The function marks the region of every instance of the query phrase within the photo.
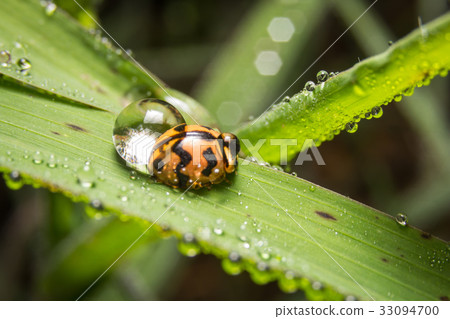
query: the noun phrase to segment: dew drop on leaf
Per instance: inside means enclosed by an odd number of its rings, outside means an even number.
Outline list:
[[[19,171],[15,170],[13,170],[8,174],[4,174],[4,179],[6,184],[9,188],[13,190],[17,190],[21,188],[23,185],[23,181]]]
[[[314,91],[315,87],[315,83],[313,81],[310,81],[306,82],[306,83],[304,88],[308,91]]]
[[[52,153],[49,157],[48,161],[47,162],[47,166],[50,168],[55,168],[57,167],[57,163],[54,155]]]
[[[398,224],[400,224],[402,226],[406,226],[408,222],[408,219],[406,215],[400,213],[398,214],[397,214],[395,218]]]
[[[192,233],[188,233],[184,234],[181,241],[179,241],[178,246],[179,251],[184,255],[189,257],[193,257],[199,254],[201,250],[200,251],[200,246],[198,245],[194,236]]]
[[[20,73],[24,74],[22,75],[27,75],[32,66],[30,61],[28,59],[24,58],[19,58],[21,59],[17,60],[17,64],[19,68]]]
[[[118,153],[127,163],[127,165],[143,173],[148,173],[147,168],[148,161],[152,153],[153,147],[158,137],[169,129],[186,121],[178,110],[167,102],[156,99],[143,99],[130,104],[120,112],[115,122],[113,133],[113,138],[114,144]]]
[[[322,70],[318,72],[316,78],[317,76],[317,81],[320,83],[324,82],[328,80],[329,76],[328,72],[324,70]]]
[[[47,16],[52,16],[55,12],[57,8],[57,5],[51,1],[44,1],[43,5],[45,6],[45,12]]]
[[[354,122],[350,122],[345,125],[346,132],[347,131],[349,133],[354,133],[356,132],[358,128],[358,124]]]
[[[8,67],[10,62],[11,58],[10,52],[7,50],[1,50],[0,53],[0,65],[3,67]]]
[[[400,102],[402,99],[402,95],[397,95],[394,97],[394,101],[396,102]]]
[[[373,108],[372,107],[371,113],[374,118],[380,118],[383,114],[383,109],[381,107],[377,106]]]
[[[91,188],[95,186],[95,175],[92,170],[89,161],[89,165],[85,164],[84,166],[79,168],[77,171],[77,181],[82,187],[87,188]]]
[[[32,162],[35,164],[39,164],[38,165],[43,163],[43,158],[40,152],[41,151],[37,151],[33,154],[32,158]]]

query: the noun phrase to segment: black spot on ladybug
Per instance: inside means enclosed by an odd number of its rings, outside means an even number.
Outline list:
[[[338,220],[335,217],[325,212],[318,211],[314,212],[319,216],[323,218],[333,220]]]
[[[449,297],[447,296],[442,296],[438,298],[442,301],[449,301]]]
[[[183,168],[184,167],[182,163],[179,163],[176,168],[176,173],[178,181],[178,183],[179,187],[184,188],[187,186],[187,183],[189,179],[189,176],[186,175],[181,173],[181,168]]]
[[[388,260],[385,258],[381,258],[382,261],[386,263],[388,263]]]
[[[62,135],[60,133],[55,131],[51,131],[51,133],[57,135]]]
[[[183,132],[185,130],[186,124],[181,124],[175,127],[174,128],[175,131],[179,132]]]
[[[425,232],[421,233],[421,237],[425,239],[430,239],[431,237],[432,236],[428,233]]]
[[[211,173],[213,168],[217,165],[218,161],[211,148],[209,146],[209,148],[202,152],[203,156],[206,160],[208,164],[207,165],[207,166],[202,172],[203,175],[208,177]]]
[[[87,132],[87,130],[77,125],[69,123],[65,123],[66,126],[76,131],[85,132]]]
[[[185,167],[191,162],[192,158],[192,157],[189,152],[188,152],[181,147],[180,144],[182,141],[183,140],[178,140],[178,141],[174,143],[173,148],[172,148],[175,154],[177,154],[180,158],[182,166],[180,167]]]
[[[155,170],[160,171],[162,170],[165,164],[164,165],[163,159],[159,158],[156,158],[153,162],[153,166]]]

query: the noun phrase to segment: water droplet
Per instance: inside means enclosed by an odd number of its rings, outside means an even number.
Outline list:
[[[222,267],[226,273],[227,273],[231,275],[237,275],[241,273],[242,271],[242,266],[241,259],[240,255],[236,252],[230,252],[228,258],[222,260]]]
[[[0,65],[3,67],[8,67],[10,62],[11,58],[10,52],[7,50],[3,50],[1,51],[0,52]]]
[[[97,199],[92,200],[89,204],[90,206],[91,207],[97,210],[103,210],[103,205],[101,201]]]
[[[13,190],[17,190],[21,188],[23,185],[23,181],[19,171],[15,170],[14,170],[7,174],[3,174],[5,182],[8,187]]]
[[[136,180],[137,176],[137,172],[133,170],[130,172],[130,179],[132,180]]]
[[[348,133],[354,133],[356,132],[358,128],[358,124],[354,122],[350,122],[346,124],[345,128]]]
[[[33,154],[32,158],[32,162],[35,164],[41,164],[43,163],[43,159],[41,153],[38,151],[37,151]]]
[[[406,226],[408,222],[408,219],[406,215],[400,213],[398,214],[397,214],[395,218],[398,224],[400,224],[402,226]]]
[[[328,80],[329,76],[328,72],[324,70],[322,70],[318,72],[316,78],[317,76],[317,80],[319,83],[324,82]]]
[[[24,58],[20,58],[17,62],[18,67],[21,74],[26,75],[28,74],[32,66],[30,61],[28,59]]]
[[[259,252],[260,257],[264,260],[266,261],[270,259],[271,257],[270,253],[269,253],[265,251],[261,252]]]
[[[68,158],[66,156],[63,161],[62,167],[66,169],[69,168]]]
[[[396,102],[400,102],[402,99],[402,95],[397,95],[395,96],[394,97],[394,101]]]
[[[388,40],[388,46],[390,46],[394,43],[391,39],[389,42]]]
[[[57,162],[54,155],[52,153],[49,157],[49,158],[47,162],[47,166],[50,168],[56,168],[57,166]]]
[[[113,133],[113,139],[117,152],[127,163],[130,166],[138,171],[148,174],[147,165],[149,159],[152,153],[154,144],[159,136],[169,129],[186,121],[178,110],[168,103],[157,99],[143,99],[130,104],[120,112],[116,120]]]
[[[376,118],[380,118],[383,114],[383,109],[381,107],[377,106],[373,108],[372,108],[371,112],[373,117]]]
[[[404,91],[403,94],[405,96],[409,96],[413,95],[414,91],[414,86],[413,86],[409,88]]]
[[[78,169],[77,172],[77,181],[82,187],[87,188],[91,188],[95,186],[95,175],[92,171],[90,165],[84,165],[84,166]]]
[[[311,185],[309,188],[310,191],[313,192],[317,189],[316,188],[314,185]]]
[[[235,262],[235,263],[240,261],[241,260],[241,256],[236,252],[232,251],[229,255],[228,258],[230,261]]]
[[[223,235],[224,232],[223,229],[217,227],[213,229],[214,234],[215,234],[219,236]]]
[[[9,177],[12,181],[17,182],[21,180],[21,177],[19,171],[15,170],[9,173]]]
[[[313,287],[311,288],[315,290],[319,290],[323,289],[323,287],[322,283],[321,283],[317,281],[313,282],[311,286]]]
[[[284,276],[280,277],[278,283],[281,290],[286,293],[293,293],[297,291],[298,287],[295,278],[295,274],[291,271],[289,270],[285,272]]]
[[[289,103],[290,101],[290,97],[289,96],[285,96],[282,101],[286,103]]]
[[[306,82],[306,83],[304,88],[308,91],[314,91],[315,87],[315,83],[313,81],[310,81]]]
[[[238,191],[237,195],[240,196],[241,196],[242,192],[241,194],[241,191]]]
[[[292,172],[291,174],[296,177],[297,177],[297,173],[296,172]]]
[[[193,257],[199,254],[201,250],[200,251],[200,246],[198,245],[194,236],[192,233],[188,233],[184,234],[181,241],[179,242],[178,247],[179,251],[184,255],[189,257]]]
[[[57,9],[57,5],[54,3],[50,1],[46,4],[45,8],[45,12],[47,16],[52,16],[56,10]]]

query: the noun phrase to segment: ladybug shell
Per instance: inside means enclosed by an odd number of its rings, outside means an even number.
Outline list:
[[[226,178],[225,164],[224,155],[223,140],[218,137],[222,134],[206,126],[181,124],[170,129],[160,136],[156,142],[148,164],[148,171],[155,176],[157,180],[175,188],[179,187],[184,188],[191,187],[195,189],[220,183]]]

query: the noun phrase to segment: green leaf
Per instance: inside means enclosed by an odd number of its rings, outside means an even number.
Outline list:
[[[350,69],[345,71],[323,83],[316,85],[312,92],[305,90],[276,105],[261,117],[237,131],[247,154],[253,154],[256,150],[265,161],[276,163],[281,161],[285,163],[299,152],[311,146],[312,141],[317,146],[333,137],[344,129],[348,129],[353,132],[357,129],[357,123],[366,116],[375,107],[386,105],[394,99],[400,100],[403,95],[412,95],[415,86],[428,85],[431,79],[438,74],[446,76],[450,67],[450,12],[434,21],[422,26],[394,44],[385,52],[362,61]],[[262,138],[269,139],[286,139],[281,142],[287,149],[287,156],[281,156],[280,146],[265,142],[262,146],[256,143]],[[379,117],[383,113],[375,112]]]
[[[40,5],[38,1],[29,0],[19,1],[8,0],[0,2],[0,7],[2,22],[0,26],[0,51],[9,51],[10,61],[1,61],[0,73],[19,81],[62,97],[101,109],[116,113],[133,101],[150,96],[167,100],[179,107],[188,123],[198,122],[209,124],[214,122],[207,111],[200,105],[180,92],[158,85],[163,82],[139,65],[134,64],[122,51],[114,47],[109,39],[96,30],[88,31],[77,24],[63,11],[57,10],[50,15],[46,15],[46,8]],[[28,70],[22,71],[18,61],[23,58],[27,59],[32,67]]]
[[[305,289],[311,299],[342,299],[340,294],[351,295],[361,299],[404,299],[411,300],[448,298],[450,285],[448,260],[449,252],[447,244],[410,226],[402,226],[390,217],[345,197],[282,172],[241,160],[238,173],[229,184],[223,184],[208,190],[183,192],[157,183],[147,176],[131,177],[130,172],[117,155],[111,139],[113,125],[118,107],[108,111],[75,101],[55,95],[49,90],[37,90],[32,86],[21,86],[10,78],[26,82],[25,78],[9,73],[0,81],[0,150],[0,169],[5,172],[8,185],[16,188],[25,183],[60,192],[77,201],[100,201],[106,211],[131,216],[160,224],[152,226],[159,230],[170,229],[181,240],[179,250],[188,255],[194,255],[200,251],[213,254],[223,259],[224,270],[236,274],[243,270],[248,271],[256,283],[263,284],[276,279],[283,290]],[[52,20],[55,16],[47,18],[39,6],[26,2],[19,2],[23,12],[0,10],[0,18],[7,14],[12,25],[7,37],[16,38],[20,33],[23,41],[31,43],[35,35],[26,33],[38,28],[30,21],[44,21],[61,30],[61,37],[49,42],[35,43],[40,52],[52,50],[63,42],[75,53],[83,44],[83,50],[90,51],[89,56],[100,64],[109,64],[97,56],[95,47],[79,42],[89,37],[81,31],[67,32],[75,29],[72,21],[65,19]],[[55,83],[68,76],[65,70],[80,64],[68,53],[61,52],[52,60],[34,59],[30,75],[37,78],[51,77]],[[104,97],[111,102],[104,105],[118,105],[116,99],[123,93],[110,89],[116,93]],[[81,90],[86,85],[77,80],[71,82],[70,90]],[[85,71],[93,78],[103,79],[96,68]],[[126,248],[135,239],[130,236],[123,244]],[[54,69],[51,74],[46,73],[46,65]],[[37,14],[37,19],[30,20],[30,13]],[[90,90],[85,90],[86,100],[90,98]],[[115,82],[110,78],[106,83]],[[101,250],[103,244],[95,248]]]

